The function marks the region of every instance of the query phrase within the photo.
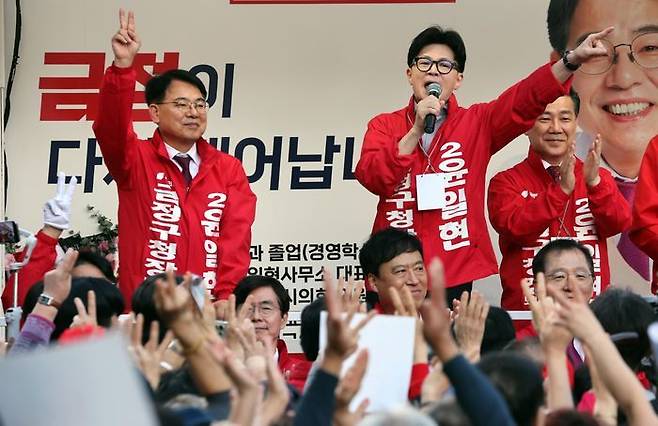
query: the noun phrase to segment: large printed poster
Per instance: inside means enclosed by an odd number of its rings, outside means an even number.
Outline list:
[[[405,76],[407,49],[412,38],[426,26],[437,24],[458,30],[466,41],[467,57],[464,82],[456,94],[462,105],[489,100],[548,60],[551,51],[546,28],[547,0],[462,1],[410,4],[386,2],[367,4],[290,4],[204,0],[174,1],[22,1],[23,26],[19,65],[13,87],[11,116],[6,133],[9,185],[7,215],[28,230],[41,228],[41,206],[53,194],[57,171],[64,171],[81,181],[74,199],[73,228],[87,235],[97,231],[85,208],[90,204],[116,222],[116,186],[108,174],[91,128],[97,112],[97,94],[103,72],[112,60],[110,38],[118,28],[118,7],[134,9],[142,45],[137,61],[138,73],[136,96],[142,96],[143,86],[151,74],[180,67],[194,72],[208,85],[210,108],[205,136],[213,145],[241,159],[258,201],[251,250],[251,273],[274,276],[282,281],[292,297],[292,311],[298,311],[321,293],[321,267],[329,267],[335,276],[364,277],[358,266],[358,248],[369,236],[377,200],[356,181],[353,174],[368,120],[378,113],[396,110],[408,103],[411,91]],[[514,165],[527,155],[528,140],[523,135],[493,157],[487,176]],[[147,120],[146,105],[136,105],[133,115],[137,134],[150,137],[155,126]],[[5,3],[5,47],[6,67],[13,42],[13,1]],[[646,292],[646,286],[629,268],[613,266],[612,282],[640,283],[635,287]],[[499,303],[500,285],[497,275],[475,283],[494,303]],[[298,322],[293,315],[285,336],[292,340],[298,336]],[[495,246],[498,236],[490,229]]]

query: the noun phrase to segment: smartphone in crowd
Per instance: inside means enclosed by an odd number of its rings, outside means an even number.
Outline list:
[[[203,310],[207,286],[203,277],[197,275],[193,275],[192,280],[190,287],[190,292],[199,310]]]

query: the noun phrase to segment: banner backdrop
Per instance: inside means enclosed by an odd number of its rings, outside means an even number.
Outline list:
[[[95,222],[89,218],[85,206],[92,205],[116,222],[117,188],[108,174],[90,126],[97,113],[97,94],[103,71],[113,60],[109,40],[118,27],[118,7],[135,10],[137,30],[143,42],[138,61],[138,82],[144,84],[152,73],[176,67],[192,70],[208,85],[210,105],[206,138],[217,147],[241,159],[258,200],[256,221],[253,230],[251,272],[278,277],[290,292],[295,312],[319,295],[322,264],[332,269],[333,275],[362,277],[358,264],[358,248],[369,235],[377,199],[358,184],[353,175],[367,121],[378,113],[398,109],[407,103],[411,92],[405,76],[407,49],[412,38],[426,26],[437,24],[459,30],[466,42],[467,58],[464,83],[456,94],[462,105],[489,100],[548,60],[550,50],[546,29],[547,0],[457,1],[403,5],[395,1],[366,4],[289,4],[243,1],[232,4],[227,0],[141,1],[23,0],[23,32],[19,63],[12,98],[12,114],[6,134],[9,175],[8,216],[30,230],[40,229],[42,203],[53,195],[58,169],[81,180],[74,201],[73,228],[85,234],[96,233]],[[527,154],[528,140],[521,136],[492,159],[488,177],[519,162]],[[135,107],[136,132],[143,138],[151,135],[155,126],[148,121],[145,105]],[[5,64],[13,41],[13,2],[5,0]],[[500,291],[497,276],[475,283],[496,304]],[[286,332],[288,338],[298,337],[298,323],[293,320]],[[137,97],[144,89],[138,83]],[[613,282],[623,279],[613,273]]]

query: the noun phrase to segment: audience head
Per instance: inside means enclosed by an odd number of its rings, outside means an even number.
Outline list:
[[[539,272],[544,272],[547,289],[562,292],[570,299],[574,298],[573,290],[577,289],[585,299],[589,300],[592,296],[594,280],[594,264],[589,249],[579,242],[572,239],[556,239],[546,244],[535,256],[532,263],[532,269],[535,280]]]
[[[544,422],[544,426],[598,426],[602,424],[599,421],[589,413],[581,412],[571,409],[559,409],[549,412],[546,416]]]
[[[142,337],[142,342],[145,344],[148,340],[151,324],[154,320],[159,322],[159,341],[162,341],[168,329],[165,323],[161,319],[156,309],[154,295],[155,293],[156,281],[167,279],[166,273],[161,273],[146,278],[134,292],[131,301],[132,310],[136,314],[142,314],[144,318]],[[176,276],[176,280],[178,284],[182,283],[184,277],[180,276]]]
[[[72,324],[74,318],[78,313],[74,301],[76,297],[81,299],[86,308],[87,305],[87,297],[88,291],[93,290],[96,297],[96,305],[97,321],[98,325],[107,328],[111,326],[112,318],[122,313],[124,308],[124,302],[121,293],[117,287],[105,278],[72,278],[71,289],[69,296],[64,301],[59,309],[56,317],[54,321],[55,329],[51,336],[51,340],[57,340],[62,333]],[[32,312],[37,302],[38,297],[43,291],[43,282],[38,282],[31,287],[26,296],[24,305],[23,319],[27,318],[27,315]]]
[[[457,400],[453,398],[445,399],[431,404],[423,408],[423,410],[428,416],[434,420],[437,425],[444,426],[471,426],[471,423],[469,419],[461,408]]]
[[[106,258],[95,252],[90,250],[80,250],[72,273],[72,277],[84,277],[103,278],[113,283],[116,283],[116,279],[112,265]]]
[[[409,406],[403,406],[398,408],[383,412],[380,412],[366,416],[359,424],[359,426],[406,426],[410,425],[419,426],[436,426],[433,420],[425,414]]]
[[[236,307],[239,309],[245,302],[248,296],[253,296],[253,306],[250,314],[258,339],[262,341],[270,344],[272,349],[276,349],[277,342],[280,334],[287,322],[290,305],[290,298],[286,290],[280,282],[276,278],[254,275],[243,278],[237,285],[233,292],[236,298]]]
[[[519,426],[530,426],[534,424],[544,400],[544,391],[542,374],[538,365],[526,356],[512,352],[505,351],[490,353],[482,357],[478,365],[481,370],[498,390],[506,401],[513,417]]]
[[[650,353],[650,345],[647,333],[647,327],[657,319],[651,305],[640,296],[627,289],[610,288],[591,302],[590,307],[606,332],[610,335],[622,356],[631,369],[636,371],[640,366],[641,360]]]
[[[489,352],[501,350],[507,345],[515,339],[515,331],[511,317],[505,310],[491,305],[485,323],[485,328],[481,348],[482,355]]]
[[[538,365],[545,365],[545,356],[538,336],[531,336],[518,340],[512,340],[504,349],[508,351],[516,352],[525,356],[526,356],[532,360]]]
[[[427,294],[428,278],[424,263],[421,243],[416,236],[393,228],[388,228],[374,234],[364,244],[360,251],[359,260],[368,284],[376,293],[385,313],[392,313],[394,309],[390,298],[389,289],[393,288],[400,289],[407,285],[418,308],[421,305]]]
[[[301,314],[301,322],[300,343],[306,359],[310,361],[315,361],[317,358],[319,350],[319,341],[320,319],[321,312],[326,310],[326,303],[324,297],[320,297],[304,307]]]

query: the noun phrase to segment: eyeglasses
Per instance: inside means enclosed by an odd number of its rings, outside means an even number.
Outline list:
[[[158,105],[167,104],[173,104],[175,108],[182,112],[190,111],[193,106],[199,113],[205,113],[209,107],[209,103],[203,99],[198,99],[194,101],[184,98],[180,98],[172,101],[154,103]]]
[[[458,69],[458,64],[454,61],[449,60],[444,58],[435,61],[430,58],[426,57],[416,57],[413,62],[418,70],[422,72],[428,72],[432,67],[435,63],[438,72],[443,75],[450,73],[454,69]]]
[[[546,280],[550,282],[555,284],[562,285],[566,282],[568,276],[570,276],[576,280],[576,282],[581,283],[588,282],[593,276],[590,272],[586,271],[575,271],[573,274],[562,271],[559,271],[554,273],[546,275]]]
[[[250,318],[254,315],[257,310],[263,318],[267,318],[273,315],[279,308],[275,307],[275,306],[268,302],[262,302],[264,303],[256,304],[252,305],[248,312]]]
[[[637,36],[632,40],[630,44],[622,43],[614,45],[609,41],[605,39],[600,40],[606,48],[606,54],[592,58],[581,64],[579,71],[585,74],[592,75],[602,74],[608,71],[612,66],[618,62],[618,57],[617,48],[624,46],[629,47],[628,58],[633,62],[643,68],[648,69],[658,68],[658,32],[649,32]]]

